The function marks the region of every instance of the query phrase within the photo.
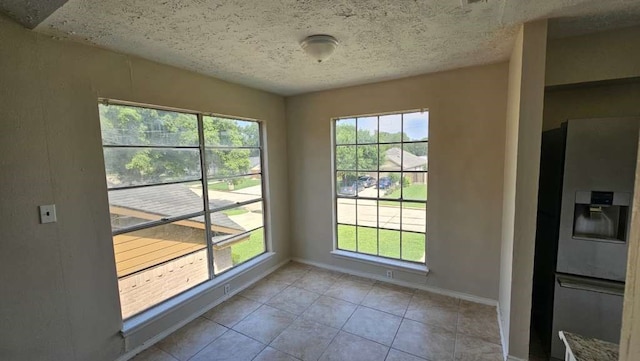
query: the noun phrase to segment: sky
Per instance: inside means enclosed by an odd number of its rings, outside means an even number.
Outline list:
[[[409,136],[410,140],[421,140],[428,137],[428,132],[429,114],[427,110],[423,113],[419,112],[414,113],[396,114],[380,116],[379,125],[381,132],[398,133],[401,131],[401,127],[404,127],[404,132]],[[372,117],[363,117],[357,118],[357,125],[359,130],[368,130],[373,134],[378,128],[378,117],[374,116]],[[340,120],[340,124],[356,124],[356,119],[344,119]]]

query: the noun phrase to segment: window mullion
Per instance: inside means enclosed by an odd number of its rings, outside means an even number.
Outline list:
[[[207,249],[209,280],[215,277],[214,273],[214,263],[213,250],[211,226],[211,220],[209,198],[208,189],[207,168],[205,146],[205,142],[203,122],[203,114],[197,114],[198,124],[198,132],[200,156],[202,189],[203,189],[202,196],[204,204],[205,216],[204,214],[205,226],[205,233]]]

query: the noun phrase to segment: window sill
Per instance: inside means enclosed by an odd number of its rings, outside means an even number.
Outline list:
[[[128,337],[151,324],[156,320],[167,314],[176,310],[183,305],[188,302],[198,298],[236,277],[247,272],[275,256],[275,252],[267,252],[235,268],[201,284],[147,310],[124,321],[121,334],[124,338]]]
[[[428,267],[424,264],[418,264],[399,260],[395,260],[386,258],[346,251],[339,250],[335,250],[330,253],[335,257],[346,259],[385,267],[408,272],[423,275],[427,275],[429,271]]]

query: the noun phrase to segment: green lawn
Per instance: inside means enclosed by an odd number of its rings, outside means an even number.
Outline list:
[[[244,208],[235,208],[223,211],[222,212],[222,213],[228,216],[233,216],[248,213],[249,211]]]
[[[427,184],[413,184],[403,188],[403,198],[406,200],[427,200]],[[409,203],[405,202],[403,206],[406,208],[414,208],[423,209],[427,206],[423,203]],[[392,198],[396,199],[400,198],[400,187],[388,194],[383,197],[387,198]],[[391,206],[399,206],[399,202],[393,201],[380,201],[380,205]]]
[[[235,185],[233,190],[238,190],[249,187],[256,186],[261,184],[261,179],[250,179],[242,178],[239,184]],[[209,182],[209,190],[225,191],[229,191],[229,184],[224,181],[220,181],[216,182]]]
[[[383,229],[379,229],[379,255],[377,252],[378,243],[377,239],[378,233],[376,229],[372,228],[343,225],[338,225],[338,248],[344,250],[364,253],[392,258],[400,259],[400,231],[387,230]],[[407,232],[402,232],[402,259],[407,261],[422,262],[425,254],[425,236],[422,234]],[[356,248],[356,232],[358,232],[358,239]]]
[[[234,266],[238,264],[242,263],[256,256],[261,254],[265,251],[264,236],[264,228],[260,228],[250,233],[249,239],[245,241],[237,243],[231,246],[232,256],[232,261]]]

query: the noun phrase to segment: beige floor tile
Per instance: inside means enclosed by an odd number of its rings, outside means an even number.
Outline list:
[[[261,306],[261,303],[253,301],[239,295],[237,295],[215,307],[204,314],[203,316],[209,319],[227,327],[232,327],[252,312]]]
[[[389,348],[378,343],[341,331],[334,339],[321,357],[319,361],[384,361],[389,349]]]
[[[246,336],[231,330],[230,330],[210,344],[192,358],[190,361],[250,361],[264,349],[265,345]]]
[[[269,300],[267,304],[271,306],[294,314],[299,315],[307,309],[320,295],[314,292],[308,291],[294,286],[290,286]]]
[[[455,361],[502,361],[503,359],[502,347],[497,344],[490,343],[481,339],[460,334],[459,334],[456,340],[455,351]]]
[[[303,313],[302,317],[317,322],[339,329],[343,326],[356,309],[356,305],[345,301],[325,296],[321,296]]]
[[[371,283],[365,283],[343,278],[331,286],[324,294],[328,296],[344,300],[356,304],[360,304],[371,290],[373,286]]]
[[[252,286],[240,292],[240,295],[254,301],[264,303],[283,290],[288,287],[287,283],[277,281],[273,280],[265,279],[258,282]]]
[[[309,267],[298,263],[289,263],[279,269],[268,276],[268,279],[290,284],[295,282],[301,278],[309,271]]]
[[[479,338],[492,343],[499,344],[500,338],[496,307],[465,301],[461,301],[457,329],[458,333]]]
[[[266,347],[253,361],[298,361],[299,359],[270,347]]]
[[[265,305],[255,311],[233,327],[234,330],[267,344],[275,338],[295,320],[296,316],[290,313]]]
[[[379,287],[396,291],[412,295],[417,291],[416,289],[402,286],[387,282],[379,281],[375,281],[375,285]]]
[[[365,307],[359,306],[343,328],[343,330],[382,344],[390,346],[399,327],[402,320],[400,317],[376,310]]]
[[[399,316],[403,316],[411,300],[412,295],[398,290],[379,286],[376,284],[367,295],[363,301],[362,305],[372,308]]]
[[[151,347],[134,357],[131,361],[177,361],[177,359],[165,352],[155,347]]]
[[[373,285],[377,282],[374,280],[369,278],[363,277],[347,274],[343,274],[340,280],[344,280],[353,281],[370,285]]]
[[[214,340],[226,332],[227,328],[205,318],[199,317],[167,337],[157,344],[158,348],[170,354],[181,361],[185,361],[197,353]]]
[[[431,360],[444,361],[449,361],[453,359],[455,343],[455,334],[439,327],[427,325],[422,323],[406,319],[404,318],[393,343],[392,347],[399,350]]]
[[[448,296],[421,290],[417,290],[413,296],[411,303],[417,307],[432,307],[445,308],[457,311],[459,311],[460,299]]]
[[[425,359],[397,350],[396,350],[392,348],[389,353],[385,361],[424,361]]]
[[[325,292],[334,284],[340,279],[340,276],[334,273],[329,272],[322,270],[311,270],[292,285],[297,287],[321,294]]]
[[[423,306],[418,303],[416,303],[412,300],[405,314],[405,318],[435,326],[441,327],[452,332],[456,332],[457,325],[458,313],[456,309],[448,308],[441,308],[433,306]]]
[[[289,354],[306,361],[317,361],[321,355],[338,332],[338,330],[318,323],[301,318],[299,318],[273,341],[270,346],[281,351]]]

